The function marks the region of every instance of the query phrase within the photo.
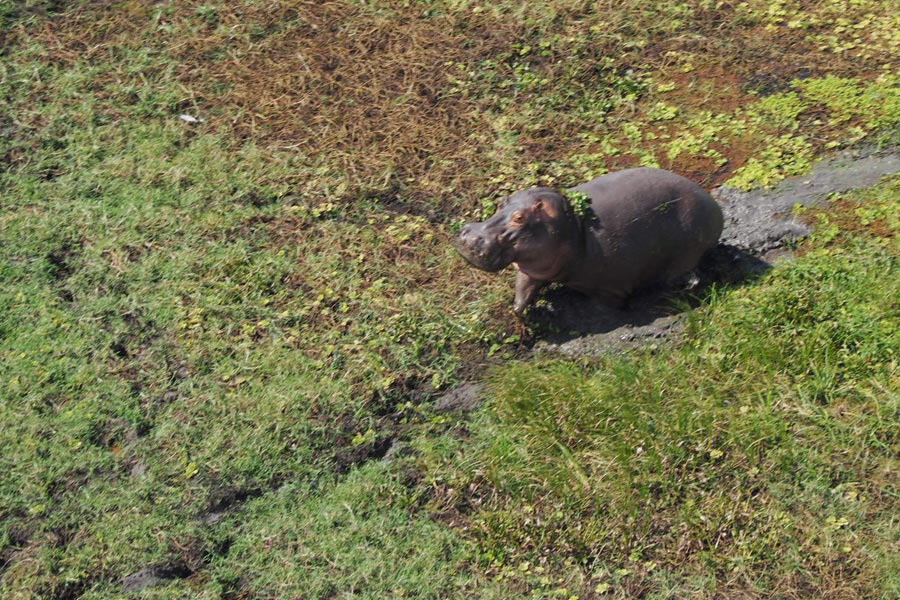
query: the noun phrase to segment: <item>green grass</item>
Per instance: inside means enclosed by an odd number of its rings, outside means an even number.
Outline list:
[[[13,561],[3,573],[4,594],[59,596],[91,591],[102,596],[116,589],[119,578],[148,566],[179,565],[191,571],[207,569],[207,556],[232,535],[230,526],[205,527],[202,519],[220,494],[255,497],[290,484],[327,491],[339,481],[338,477],[421,417],[406,395],[419,388],[434,390],[453,382],[466,343],[475,348],[494,343],[483,316],[485,298],[451,308],[440,285],[450,272],[464,273],[427,219],[380,210],[375,198],[358,214],[336,207],[307,206],[262,182],[280,168],[247,148],[231,156],[216,136],[192,136],[175,121],[121,130],[114,126],[61,133],[65,145],[47,160],[72,167],[47,179],[44,164],[29,163],[3,181],[18,210],[4,213],[2,315],[4,480],[2,488],[4,558]],[[193,582],[183,594],[190,595],[208,584]],[[81,155],[76,149],[98,147],[95,155]],[[435,301],[448,308],[436,319]],[[319,507],[317,496],[302,501]],[[398,265],[404,273],[387,277]]]
[[[464,266],[448,243],[459,223],[489,212],[503,192],[535,183],[571,184],[607,170],[643,163],[675,168],[705,183],[769,184],[805,168],[819,151],[860,141],[890,143],[900,122],[896,77],[886,66],[896,47],[896,15],[877,3],[828,2],[806,12],[787,2],[782,15],[759,3],[627,3],[601,10],[581,2],[261,3],[0,2],[0,596],[14,598],[123,598],[122,578],[152,567],[169,578],[139,597],[579,597],[750,594],[833,592],[851,584],[877,598],[895,592],[897,400],[896,182],[814,217],[819,226],[809,254],[754,284],[709,294],[682,347],[586,362],[511,360],[535,334],[511,315],[511,273],[490,276]],[[473,416],[434,414],[434,397],[493,366],[488,405]],[[798,55],[814,72],[795,82]],[[769,77],[755,81],[759,63],[769,65]]]

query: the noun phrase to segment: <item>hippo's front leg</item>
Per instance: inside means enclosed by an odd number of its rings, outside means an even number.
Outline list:
[[[530,305],[538,292],[547,282],[535,279],[520,270],[517,274],[515,286],[515,291],[514,310],[517,315],[521,316],[526,307]]]

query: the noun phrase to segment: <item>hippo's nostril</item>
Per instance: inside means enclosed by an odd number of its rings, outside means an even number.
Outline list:
[[[485,244],[485,240],[483,236],[479,234],[478,229],[471,227],[466,227],[460,234],[458,239],[463,244],[472,249],[477,249],[482,248]]]

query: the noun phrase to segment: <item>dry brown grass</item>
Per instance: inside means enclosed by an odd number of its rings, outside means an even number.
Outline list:
[[[235,133],[313,156],[327,156],[330,168],[346,173],[349,178],[364,188],[391,189],[399,179],[416,176],[442,182],[449,189],[456,175],[465,168],[472,149],[467,137],[478,126],[471,107],[460,101],[440,97],[447,78],[443,67],[449,47],[463,52],[464,38],[443,20],[417,20],[408,15],[387,16],[336,3],[299,5],[291,30],[273,35],[225,59],[187,69],[180,76],[189,88],[201,90],[200,104],[225,103],[237,112],[232,122]],[[184,48],[184,57],[200,54],[228,43],[221,39],[198,39]],[[291,17],[286,15],[261,24],[266,30]],[[225,91],[218,99],[211,90],[219,86]],[[481,48],[467,51],[476,55]]]
[[[599,151],[579,136],[584,132],[615,133],[620,123],[640,120],[647,103],[621,102],[604,120],[574,115],[573,107],[591,90],[630,70],[679,84],[667,100],[691,109],[704,108],[719,112],[749,102],[748,92],[781,90],[796,76],[873,74],[889,56],[880,48],[838,54],[821,51],[809,36],[828,29],[827,23],[794,30],[745,17],[735,2],[652,5],[636,2],[609,4],[562,0],[546,5],[507,5],[476,11],[473,3],[306,1],[215,3],[193,0],[161,8],[141,2],[93,3],[46,25],[42,35],[51,62],[116,62],[124,48],[142,48],[166,57],[184,91],[182,106],[210,116],[208,126],[226,132],[238,144],[245,139],[300,156],[306,169],[297,182],[310,194],[355,198],[361,196],[402,197],[407,204],[437,206],[456,214],[456,203],[470,210],[481,198],[501,192],[512,183],[488,181],[501,170],[507,179],[525,165],[564,161],[573,154]],[[752,136],[724,141],[719,151],[730,160],[724,169],[699,156],[681,156],[670,166],[710,186],[722,181],[763,144]],[[515,68],[524,67],[550,84],[534,89],[520,89],[477,78],[491,60],[502,80],[515,81]],[[121,64],[106,74],[111,86],[152,78],[153,73],[131,73]],[[639,158],[626,154],[609,158],[609,168],[633,166]],[[568,88],[572,96],[547,107],[546,96]],[[450,91],[458,77],[474,82],[463,94]],[[519,54],[518,49],[551,41],[542,53]],[[516,148],[503,148],[503,134],[514,131]],[[573,60],[588,68],[572,74]],[[661,141],[644,140],[648,152]],[[673,137],[679,134],[677,123],[666,131]]]

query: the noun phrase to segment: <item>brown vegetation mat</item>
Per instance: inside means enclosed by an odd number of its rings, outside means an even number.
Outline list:
[[[193,0],[164,8],[141,2],[94,2],[53,21],[37,37],[46,45],[46,60],[55,63],[113,61],[128,48],[167,56],[183,89],[182,108],[208,115],[208,126],[227,132],[238,143],[245,139],[299,154],[321,185],[306,186],[318,194],[351,198],[363,195],[381,195],[434,204],[436,199],[452,195],[469,208],[512,182],[490,183],[501,165],[524,165],[564,159],[573,154],[600,151],[580,134],[606,132],[645,109],[633,101],[650,91],[638,89],[605,111],[577,114],[586,94],[628,74],[649,75],[679,84],[668,100],[715,111],[747,101],[749,91],[767,93],[784,88],[795,77],[873,73],[890,57],[876,51],[863,54],[822,52],[808,39],[816,26],[793,30],[740,16],[737,2],[693,2],[656,9],[643,3],[556,2],[549,7],[529,4],[478,9],[473,3],[415,2],[252,2],[215,4]],[[729,163],[720,170],[708,161],[685,155],[669,166],[713,185],[742,164],[756,140],[743,138],[720,150]],[[106,73],[110,86],[152,84],[162,74],[129,72],[123,63]],[[634,165],[638,158],[626,155],[610,158],[611,168]],[[149,20],[156,23],[153,39],[140,38]],[[582,70],[571,68],[575,56]]]

